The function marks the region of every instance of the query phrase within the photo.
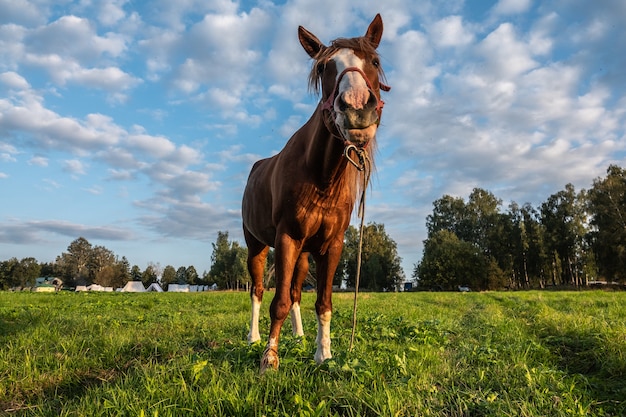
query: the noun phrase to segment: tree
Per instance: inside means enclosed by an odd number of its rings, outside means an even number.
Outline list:
[[[612,164],[607,170],[607,178],[597,178],[588,193],[588,208],[591,218],[590,224],[592,228],[588,238],[598,265],[599,273],[611,281],[626,281],[626,170]]]
[[[442,230],[447,230],[453,233],[459,238],[470,242],[472,234],[469,216],[464,200],[460,198],[453,197],[445,194],[443,197],[433,202],[433,213],[427,216],[426,221],[428,236],[432,236]]]
[[[371,223],[364,227],[362,250],[360,288],[376,291],[396,291],[401,285],[404,279],[404,274],[401,267],[401,259],[397,253],[397,245],[394,240],[390,238],[386,232],[383,224]],[[346,284],[350,287],[355,287],[356,279],[359,239],[359,232],[354,226],[350,226],[346,231],[344,239],[344,248],[341,261],[338,269],[345,274]]]
[[[212,263],[209,273],[211,277],[220,288],[233,289],[237,289],[242,285],[249,282],[246,265],[247,261],[247,250],[239,245],[237,242],[230,242],[228,238],[228,232],[223,232],[219,231],[216,242],[212,244],[213,248],[213,252],[211,258]]]
[[[186,267],[182,266],[181,266],[177,269],[176,274],[176,283],[180,285],[183,285],[187,283],[187,271]]]
[[[37,279],[40,275],[41,268],[39,264],[35,258],[31,257],[27,257],[22,259],[19,264],[19,272],[18,277],[20,285],[24,287],[31,287],[35,285]]]
[[[130,276],[131,280],[136,281],[141,281],[142,279],[142,273],[138,265],[133,265],[130,271]]]
[[[537,210],[527,203],[520,208],[516,203],[512,203],[509,208],[509,216],[512,230],[509,241],[512,253],[514,282],[510,283],[511,288],[544,288],[546,284],[546,276],[544,272],[551,268],[550,258],[546,253],[544,237],[544,229],[540,221],[540,216]]]
[[[89,274],[92,282],[104,286],[111,286],[117,275],[116,261],[114,253],[108,249],[102,246],[94,246],[90,252],[90,258],[88,267],[89,269]]]
[[[484,289],[484,277],[488,277],[487,270],[488,265],[482,252],[476,245],[459,239],[455,233],[444,229],[436,232],[424,242],[424,251],[422,259],[414,268],[413,277],[418,282],[418,288],[428,290],[456,290],[458,286],[468,286],[474,289]]]
[[[552,195],[541,206],[541,219],[545,232],[545,238],[548,253],[553,253],[552,284],[564,284],[579,285],[583,284],[582,264],[586,256],[587,249],[584,240],[586,233],[585,225],[586,221],[585,200],[587,195],[584,191],[576,193],[573,184],[567,184],[564,190]]]
[[[63,281],[71,285],[76,283],[87,284],[91,283],[90,280],[89,267],[91,259],[92,246],[85,238],[80,237],[69,244],[67,252],[62,253],[57,259],[57,263],[61,266],[62,270]]]
[[[187,267],[185,272],[187,284],[194,285],[198,284],[199,277],[197,272],[194,266],[190,266],[188,267]]]
[[[147,287],[148,286],[153,283],[156,283],[157,281],[158,276],[157,272],[157,268],[154,263],[149,263],[148,265],[142,274],[141,279],[143,285]]]
[[[0,262],[0,289],[6,289],[16,287],[30,287],[34,286],[36,282],[36,278],[40,276],[41,267],[35,258],[31,257],[27,257],[20,260],[16,258],[12,258],[6,261]]]
[[[121,260],[117,261],[118,279],[117,283],[112,286],[116,287],[123,287],[131,278],[131,270],[130,263],[126,257],[122,256]]]
[[[11,288],[19,286],[19,281],[15,276],[14,272],[20,261],[14,257],[0,263],[0,288],[5,290]]]
[[[176,282],[176,270],[173,266],[169,265],[167,265],[163,270],[162,276],[161,279],[161,284],[166,291],[168,285]]]

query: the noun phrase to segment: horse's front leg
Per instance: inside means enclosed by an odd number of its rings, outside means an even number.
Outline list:
[[[275,268],[276,292],[274,297],[270,306],[270,316],[271,322],[268,343],[261,360],[261,373],[270,368],[276,369],[279,367],[278,346],[282,326],[292,306],[291,295],[291,286],[292,278],[297,259],[300,253],[301,245],[292,239],[286,234],[282,234],[277,238],[275,250]]]
[[[302,337],[304,335],[300,308],[302,287],[309,270],[308,252],[305,252],[300,254],[297,261],[293,277],[291,292],[292,307],[291,308],[291,319],[293,335]]]
[[[331,350],[330,327],[332,315],[332,292],[333,278],[340,259],[341,253],[343,246],[343,242],[339,240],[332,244],[325,255],[319,255],[315,258],[317,267],[317,292],[316,309],[318,325],[317,338],[316,337],[317,348],[314,358],[317,363],[321,363],[332,357]]]

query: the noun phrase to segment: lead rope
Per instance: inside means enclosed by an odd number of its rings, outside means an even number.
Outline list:
[[[345,149],[344,154],[350,163],[352,163],[359,171],[363,172],[363,184],[360,202],[359,203],[358,216],[360,217],[359,240],[357,256],[357,268],[355,282],[355,289],[353,305],[352,326],[351,336],[350,340],[349,351],[353,351],[357,320],[357,302],[360,279],[362,258],[362,248],[364,232],[365,205],[366,195],[366,191],[369,181],[371,173],[371,162],[365,150],[349,144]],[[352,149],[356,152],[359,160],[358,163],[351,158],[349,154]]]

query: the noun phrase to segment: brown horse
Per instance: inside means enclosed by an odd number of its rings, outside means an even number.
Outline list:
[[[377,14],[363,37],[335,40],[327,47],[314,35],[302,27],[298,29],[299,42],[314,61],[309,79],[309,86],[318,93],[321,87],[322,97],[313,115],[290,139],[278,155],[256,162],[251,170],[242,201],[243,230],[248,249],[248,269],[252,279],[251,298],[252,306],[251,325],[248,341],[252,343],[260,339],[258,321],[263,292],[263,274],[266,257],[270,246],[275,248],[275,268],[276,292],[270,307],[271,324],[268,343],[261,362],[261,370],[279,367],[278,346],[281,326],[291,310],[294,335],[303,336],[300,312],[301,289],[309,267],[308,255],[312,255],[317,267],[317,300],[315,305],[318,323],[316,361],[320,363],[331,357],[330,340],[331,301],[333,277],[341,255],[345,230],[349,225],[352,211],[359,193],[365,162],[374,145],[383,105],[379,89],[389,90],[380,80],[383,73],[376,50],[382,37],[383,25],[381,17]]]

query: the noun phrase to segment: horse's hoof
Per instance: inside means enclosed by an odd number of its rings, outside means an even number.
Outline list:
[[[332,359],[332,353],[331,355],[330,350],[325,351],[323,350],[317,349],[314,356],[314,359],[317,364],[321,364],[328,359]]]
[[[276,370],[279,366],[279,360],[278,353],[274,350],[267,348],[264,352],[261,361],[261,365],[260,372],[261,374],[265,373],[268,369],[272,369]]]
[[[261,339],[259,334],[257,333],[255,334],[249,333],[247,337],[248,344],[253,344],[257,342]]]

